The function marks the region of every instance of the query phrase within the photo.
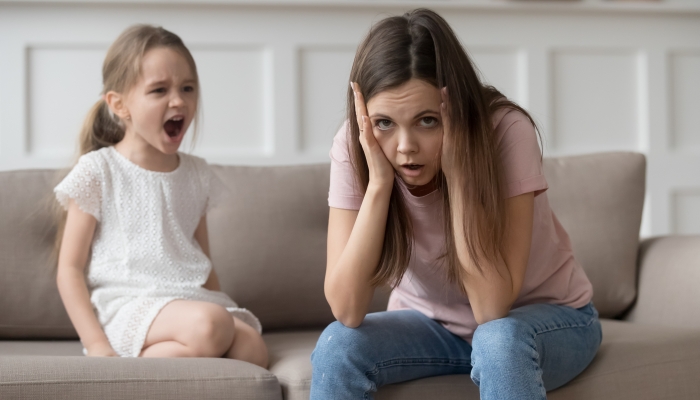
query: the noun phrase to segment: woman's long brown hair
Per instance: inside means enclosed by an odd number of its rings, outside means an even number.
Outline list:
[[[446,87],[453,138],[452,158],[461,176],[465,177],[462,196],[463,201],[465,238],[469,255],[479,271],[497,260],[504,239],[506,226],[503,181],[492,117],[500,108],[512,108],[525,114],[535,126],[529,114],[516,104],[506,99],[498,90],[481,82],[474,66],[455,34],[445,20],[433,11],[426,9],[417,9],[400,16],[386,18],[374,25],[358,49],[352,67],[350,80],[359,84],[366,102],[382,91],[400,86],[412,79],[420,79],[438,88]],[[391,196],[381,257],[372,280],[373,285],[398,284],[406,271],[413,249],[413,234],[411,222],[399,184],[396,179]],[[462,282],[463,270],[458,259],[452,223],[450,198],[445,177],[440,171],[436,178],[443,197],[444,228],[446,241],[444,257],[449,281],[458,283],[464,289]],[[359,140],[359,127],[356,119],[353,91],[349,89],[347,95],[348,147],[357,183],[364,192],[369,183],[369,168]]]

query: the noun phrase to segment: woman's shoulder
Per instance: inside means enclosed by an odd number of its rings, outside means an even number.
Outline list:
[[[529,139],[537,140],[536,129],[530,117],[522,111],[508,105],[504,105],[495,111],[492,118],[496,139],[499,144],[506,144]]]

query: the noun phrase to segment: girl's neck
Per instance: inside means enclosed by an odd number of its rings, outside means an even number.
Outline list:
[[[127,132],[123,140],[113,146],[119,153],[133,163],[144,169],[157,172],[171,172],[178,168],[179,162],[179,157],[177,153],[173,154],[166,154],[152,146],[143,139],[139,140],[136,136]]]

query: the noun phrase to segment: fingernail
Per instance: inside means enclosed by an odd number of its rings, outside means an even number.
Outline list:
[[[350,86],[354,93],[356,91],[354,86],[354,82],[350,82]]]

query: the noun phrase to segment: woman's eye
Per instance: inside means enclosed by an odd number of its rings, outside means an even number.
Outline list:
[[[421,118],[420,123],[421,126],[427,128],[432,128],[436,126],[437,126],[438,122],[437,118],[433,117],[423,117],[425,118]]]
[[[378,129],[382,130],[386,130],[392,127],[392,121],[385,119],[379,119],[381,120],[377,120],[375,125],[376,125]]]

